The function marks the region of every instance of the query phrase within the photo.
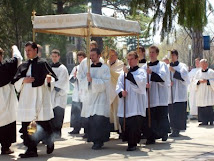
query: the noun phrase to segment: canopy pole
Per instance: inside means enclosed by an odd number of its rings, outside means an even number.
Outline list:
[[[88,7],[88,11],[87,26],[88,26],[87,29],[87,39],[86,37],[87,41],[87,49],[86,47],[87,51],[87,61],[88,73],[90,73],[90,43],[91,29],[91,16],[90,9],[91,5],[89,2]]]
[[[138,43],[137,50],[139,54],[139,34],[137,35]]]
[[[36,15],[36,11],[34,10],[33,9],[31,18],[32,24],[33,26],[34,24],[34,20]],[[32,37],[34,43],[35,41],[35,31],[33,27],[32,32]]]

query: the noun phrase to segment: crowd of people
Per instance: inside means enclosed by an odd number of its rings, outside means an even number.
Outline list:
[[[72,97],[72,102],[70,126],[74,129],[68,133],[71,135],[80,133],[81,128],[84,128],[84,137],[89,142],[93,142],[92,149],[97,150],[102,148],[105,142],[109,141],[111,132],[117,132],[119,137],[123,141],[128,143],[127,151],[133,151],[137,149],[137,145],[141,139],[146,139],[146,145],[154,144],[158,138],[165,142],[169,137],[180,137],[180,131],[186,130],[188,106],[190,113],[191,119],[198,119],[200,126],[208,125],[213,125],[214,85],[214,71],[208,67],[208,63],[206,59],[201,60],[197,58],[195,62],[196,67],[189,72],[187,65],[178,61],[179,55],[178,50],[172,50],[170,54],[170,61],[166,55],[162,61],[158,60],[159,50],[157,46],[150,46],[148,60],[147,62],[144,47],[140,47],[134,51],[130,51],[127,55],[127,64],[118,59],[118,54],[115,49],[110,49],[108,61],[104,60],[96,42],[92,41],[90,45],[90,61],[87,60],[85,52],[81,51],[77,52],[77,58],[79,65],[75,66],[70,75],[66,67],[60,63],[60,51],[56,49],[51,51],[51,63],[48,63],[45,59],[41,58],[41,46],[33,42],[26,43],[25,47],[26,55],[28,60],[22,62],[22,57],[20,52],[16,46],[12,46],[12,58],[8,60],[3,61],[4,51],[0,47],[0,73],[1,77],[0,82],[0,133],[1,155],[14,153],[10,148],[12,143],[16,142],[16,121],[21,122],[22,126],[19,131],[22,135],[23,143],[27,148],[26,152],[19,155],[21,158],[38,157],[37,146],[40,141],[47,146],[47,154],[51,154],[54,150],[54,143],[55,139],[60,138],[69,88],[69,80],[74,86]]]

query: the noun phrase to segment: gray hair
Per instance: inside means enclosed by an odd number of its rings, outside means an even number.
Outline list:
[[[201,58],[200,63],[208,63],[207,59],[202,59]]]

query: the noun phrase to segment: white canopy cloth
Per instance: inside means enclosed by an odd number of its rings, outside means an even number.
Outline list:
[[[133,21],[121,19],[90,13],[82,13],[78,14],[69,14],[55,15],[39,16],[35,16],[34,19],[33,24],[33,28],[35,32],[47,33],[56,34],[62,35],[73,36],[87,37],[88,35],[87,28],[89,27],[88,24],[88,18],[91,23],[90,28],[90,36],[98,37],[115,36],[124,36],[139,35],[141,31],[140,30],[140,26],[138,22],[137,21]]]

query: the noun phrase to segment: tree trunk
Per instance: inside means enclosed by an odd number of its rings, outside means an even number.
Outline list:
[[[63,7],[64,3],[65,2],[59,1],[57,3],[57,14],[63,14]]]
[[[202,31],[200,31],[194,30],[191,35],[192,35],[192,64],[195,65],[195,61],[193,61],[197,58],[198,58],[202,59],[203,57],[203,38]]]
[[[103,0],[91,0],[92,4],[92,13],[99,14],[101,15],[102,13],[102,4]],[[91,39],[96,41],[98,45],[98,47],[100,50],[101,52],[103,49],[103,41],[101,37],[92,37]]]

